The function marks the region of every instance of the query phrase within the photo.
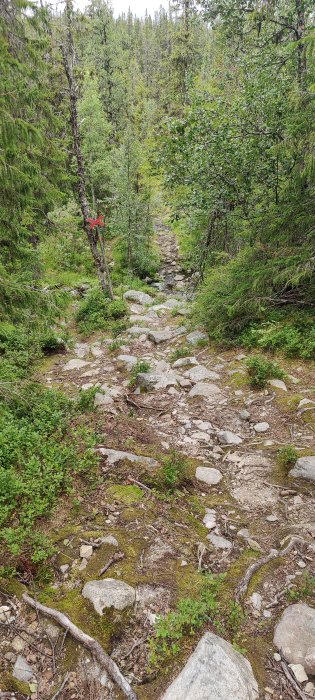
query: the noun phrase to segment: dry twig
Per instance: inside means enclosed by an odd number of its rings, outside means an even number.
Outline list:
[[[47,607],[36,601],[24,592],[23,597],[24,602],[46,617],[51,618],[69,632],[73,638],[88,649],[96,659],[102,668],[104,668],[129,700],[137,700],[137,696],[126,679],[122,674],[115,662],[107,655],[97,640],[86,634],[81,630],[65,615],[56,609]]]
[[[114,553],[105,566],[100,570],[99,575],[100,576],[102,576],[110,567],[111,566],[118,561],[122,560],[124,557],[125,556],[123,552],[116,552],[118,553]]]

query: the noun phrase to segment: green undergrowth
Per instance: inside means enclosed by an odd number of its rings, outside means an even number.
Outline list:
[[[121,299],[111,300],[99,287],[95,287],[89,292],[80,303],[75,318],[80,332],[86,335],[88,335],[97,330],[113,330],[115,335],[115,329],[118,321],[121,325],[121,320],[125,317],[127,309],[125,302]]]
[[[190,348],[186,345],[177,348],[171,353],[169,357],[169,361],[172,363],[179,359],[189,357],[191,354],[191,348]]]
[[[210,574],[199,574],[199,585],[194,596],[180,599],[177,603],[175,609],[164,616],[160,616],[156,622],[154,634],[149,641],[149,669],[155,669],[160,668],[174,657],[178,655],[189,638],[194,636],[205,624],[211,625],[219,633],[232,639],[232,643],[238,651],[243,652],[247,651],[238,643],[242,640],[240,633],[242,627],[246,620],[242,607],[226,596],[226,590],[227,574]]]
[[[287,472],[293,467],[295,463],[299,456],[294,446],[292,445],[284,445],[279,451],[277,457],[277,462],[280,468],[281,468]]]
[[[268,380],[275,378],[278,379],[283,379],[285,375],[284,371],[275,363],[260,355],[256,355],[249,358],[246,363],[250,384],[254,388],[264,388]]]
[[[242,334],[240,339],[243,345],[248,348],[260,348],[272,352],[280,352],[286,357],[292,358],[297,357],[304,359],[315,359],[315,332],[314,315],[304,312],[296,312],[294,315],[286,317],[279,314],[274,319],[261,324],[252,326]]]
[[[40,524],[51,512],[56,505],[61,494],[71,491],[74,475],[80,475],[86,480],[94,479],[98,459],[93,449],[95,441],[93,434],[78,421],[76,405],[60,392],[44,388],[34,383],[22,385],[10,386],[10,393],[0,403],[0,512],[1,540],[13,563],[22,555],[28,557],[36,564],[46,559],[53,551],[51,544],[40,528]]]
[[[310,573],[306,572],[293,584],[291,588],[286,591],[288,599],[291,601],[302,601],[311,603],[314,601],[315,591],[315,576],[311,575]]]

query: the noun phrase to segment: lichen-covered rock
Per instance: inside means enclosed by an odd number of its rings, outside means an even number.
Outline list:
[[[222,475],[220,471],[214,468],[199,466],[201,467],[197,467],[195,475],[197,480],[210,485],[215,485],[219,483],[222,479]]]
[[[258,700],[258,687],[249,662],[239,652],[235,651],[231,644],[214,634],[207,632],[202,638],[193,653],[188,660],[183,670],[163,695],[161,700]]]
[[[199,331],[194,331],[189,334],[188,334],[186,338],[188,343],[192,345],[197,345],[199,342],[208,340],[208,336],[204,333]]]
[[[220,394],[221,392],[220,388],[216,385],[212,383],[197,382],[190,391],[188,395],[192,398],[197,397],[211,398],[215,396]]]
[[[97,613],[102,615],[105,608],[114,608],[117,610],[122,610],[133,605],[135,601],[136,594],[135,589],[128,584],[120,580],[108,578],[103,580],[96,580],[90,581],[84,585],[82,592],[83,597],[89,599],[93,605]]]
[[[193,383],[202,382],[206,380],[217,380],[220,378],[218,373],[214,371],[208,370],[208,368],[203,365],[198,365],[185,372],[185,377],[189,378]]]
[[[149,467],[156,467],[160,464],[155,459],[151,458],[141,455],[137,455],[132,453],[100,447],[98,450],[101,454],[107,457],[107,461],[110,466],[114,465],[124,460],[134,463],[139,463],[144,464]]]

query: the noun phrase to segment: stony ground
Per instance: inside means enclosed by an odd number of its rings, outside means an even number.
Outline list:
[[[304,594],[307,599],[314,570],[314,482],[288,475],[276,459],[280,447],[293,443],[301,456],[315,454],[313,415],[311,402],[315,395],[315,370],[298,362],[282,363],[288,373],[285,382],[273,382],[263,391],[253,391],[249,386],[244,353],[235,351],[221,352],[210,346],[202,331],[191,328],[187,295],[189,283],[181,269],[175,240],[167,229],[160,227],[159,240],[163,258],[160,288],[152,287],[153,300],[129,292],[130,327],[119,339],[119,347],[101,335],[77,343],[66,357],[56,357],[42,380],[73,395],[98,385],[91,421],[99,436],[100,471],[96,485],[87,492],[78,490],[75,508],[66,497],[48,527],[59,553],[54,558],[54,583],[37,592],[41,601],[66,613],[80,628],[98,638],[117,663],[141,700],[157,700],[181,668],[205,630],[216,631],[211,620],[192,637],[187,636],[180,641],[181,652],[152,668],[148,667],[149,643],[157,616],[174,609],[179,599],[197,596],[204,572],[227,573],[222,588],[222,613],[223,635],[245,651],[258,682],[260,697],[269,700],[313,697],[311,673],[295,687],[286,676],[273,643],[274,629],[282,611]],[[0,614],[4,636],[1,645],[3,673],[9,678],[18,658],[27,667],[15,697],[52,698],[65,680],[58,698],[115,698],[122,697],[89,656],[54,625],[41,619],[14,597],[3,593]],[[230,606],[238,584],[250,563],[273,549],[285,548],[293,534],[300,538],[285,558],[277,558],[257,572],[243,601],[244,611]],[[186,472],[177,492],[170,495],[160,484],[160,466],[173,451],[185,458]],[[109,610],[90,581],[108,580],[107,598],[114,602]],[[134,386],[130,387],[130,370],[141,359],[151,366],[140,373]],[[107,571],[101,575],[100,570],[109,563]]]

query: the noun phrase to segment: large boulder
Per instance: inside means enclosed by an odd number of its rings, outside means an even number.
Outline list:
[[[306,457],[302,457],[297,460],[293,469],[290,469],[289,476],[294,477],[307,479],[315,482],[315,456],[308,456]]]
[[[303,603],[298,603],[290,606],[284,611],[280,620],[275,629],[274,638],[274,643],[283,654],[288,663],[298,664],[302,664],[306,672],[311,674],[315,674],[315,609]]]
[[[136,593],[134,588],[122,581],[109,578],[102,580],[92,580],[85,584],[82,591],[83,596],[91,601],[97,613],[102,615],[105,608],[114,608],[117,610],[122,610],[133,605],[135,602]]]
[[[202,638],[180,674],[166,691],[161,700],[258,700],[258,687],[249,662],[239,652],[235,651],[231,644],[214,634],[207,632]]]
[[[154,300],[153,297],[148,294],[141,291],[133,290],[129,290],[123,294],[124,298],[128,301],[136,302],[137,304],[142,305],[140,306],[145,305],[153,303]]]

